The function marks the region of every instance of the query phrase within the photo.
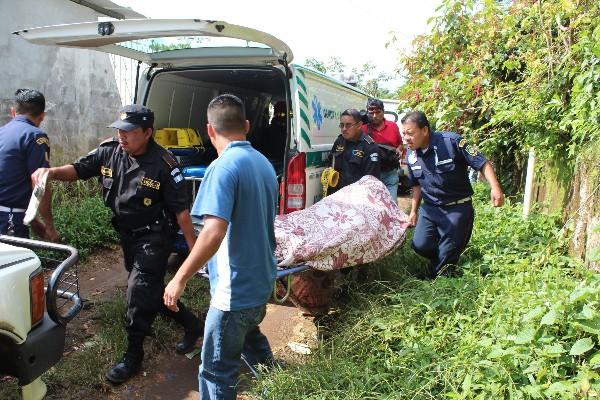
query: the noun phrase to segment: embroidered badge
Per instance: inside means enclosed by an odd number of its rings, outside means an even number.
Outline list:
[[[160,189],[160,182],[147,178],[143,177],[140,185],[152,188],[158,190]]]
[[[49,139],[46,137],[38,137],[40,138],[36,139],[36,143],[39,145],[43,145],[44,144],[48,146],[49,148],[50,144]]]
[[[462,148],[466,145],[466,139],[461,139],[458,145],[461,149]]]
[[[113,174],[111,169],[104,166],[102,166],[101,169],[101,175],[112,178]]]
[[[152,204],[152,200],[149,198],[145,198],[144,197],[143,202],[145,206],[150,206]]]
[[[478,155],[479,151],[476,145],[467,145],[465,149],[468,154],[474,157]]]
[[[341,152],[343,151],[345,147],[340,145],[337,145],[335,151],[337,152]]]
[[[377,162],[378,160],[378,153],[372,153],[371,155],[370,153],[370,158],[372,162]]]
[[[353,151],[353,155],[357,157],[364,157],[364,151],[356,149],[354,150]]]
[[[181,173],[181,171],[177,168],[176,168],[171,171],[171,175],[174,176]]]
[[[180,174],[179,174],[175,176],[174,175],[173,179],[175,183],[179,183],[180,182],[184,179],[182,175]]]

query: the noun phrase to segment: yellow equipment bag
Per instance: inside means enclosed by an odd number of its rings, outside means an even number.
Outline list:
[[[157,143],[166,148],[179,148],[202,147],[203,145],[201,137],[195,129],[191,128],[163,128],[155,130],[155,136],[154,138]]]

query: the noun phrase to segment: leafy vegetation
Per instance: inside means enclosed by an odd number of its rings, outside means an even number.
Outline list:
[[[53,214],[55,226],[61,237],[61,242],[72,246],[78,249],[81,258],[85,259],[93,250],[117,242],[118,238],[110,222],[112,214],[111,210],[105,207],[97,186],[87,182],[77,181],[67,184],[53,181]]]
[[[407,82],[398,92],[405,108],[420,109],[426,112],[439,129],[449,129],[469,136],[495,161],[504,188],[513,193],[519,189],[528,148],[535,145],[539,157],[556,165],[572,165],[579,155],[600,139],[600,3],[594,0],[515,0],[510,2],[485,0],[444,0],[438,10],[439,16],[431,20],[432,32],[416,39],[412,50],[402,58]]]
[[[313,358],[306,365],[292,365],[263,379],[257,392],[270,399],[499,399],[539,399],[543,398],[572,399],[599,395],[600,381],[596,370],[600,365],[600,277],[584,268],[578,260],[568,257],[556,216],[536,214],[523,221],[521,205],[508,205],[500,209],[491,208],[487,195],[478,189],[477,216],[472,242],[463,257],[461,277],[426,281],[415,278],[415,272],[424,268],[426,264],[405,245],[395,254],[377,265],[384,278],[353,293],[353,299],[341,306],[341,315]]]

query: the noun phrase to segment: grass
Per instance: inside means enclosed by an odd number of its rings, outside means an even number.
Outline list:
[[[426,264],[405,245],[393,255],[376,264],[382,279],[359,287],[340,307],[340,316],[328,328],[329,333],[314,356],[305,364],[293,364],[264,378],[256,389],[257,396],[268,399],[575,399],[598,394],[600,383],[596,368],[600,367],[600,310],[600,278],[588,270],[577,260],[568,257],[555,216],[536,214],[526,221],[522,221],[520,205],[508,205],[499,210],[491,208],[486,197],[479,189],[475,230],[469,249],[463,255],[462,276],[427,281],[419,279]]]

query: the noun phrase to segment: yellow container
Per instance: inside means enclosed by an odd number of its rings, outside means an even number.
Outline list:
[[[192,128],[163,128],[155,130],[155,141],[162,146],[166,148],[183,148],[203,146],[202,140],[196,130]]]

